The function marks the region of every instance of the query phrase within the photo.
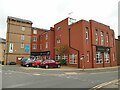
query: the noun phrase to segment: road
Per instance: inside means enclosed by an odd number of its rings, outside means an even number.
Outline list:
[[[97,72],[99,71],[89,72],[81,72],[77,70],[76,71],[74,70],[65,71],[57,70],[42,70],[38,69],[24,68],[16,67],[17,70],[13,70],[7,69],[4,68],[2,71],[2,88],[91,88],[99,84],[113,80],[118,79],[118,70],[112,70]]]

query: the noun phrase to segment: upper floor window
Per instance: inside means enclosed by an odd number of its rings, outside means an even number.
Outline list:
[[[60,30],[62,28],[59,26],[58,25],[57,30]]]
[[[40,49],[42,49],[42,44],[40,44]]]
[[[102,31],[100,32],[101,36],[101,45],[104,45],[104,36]]]
[[[107,47],[109,42],[108,37],[108,33],[106,33],[106,41]]]
[[[48,48],[48,42],[46,42],[46,48]]]
[[[57,40],[57,43],[61,43],[61,39],[59,37]]]
[[[25,31],[25,27],[23,25],[21,28],[22,31]]]
[[[21,35],[21,40],[24,40],[24,35]]]
[[[96,46],[98,43],[98,30],[96,30]]]
[[[85,28],[86,32],[86,42],[88,45],[89,34],[88,27]]]
[[[33,30],[33,34],[37,34],[37,30]]]
[[[24,48],[24,44],[22,42],[21,47],[22,48]]]
[[[33,44],[32,47],[33,49],[37,49],[37,45],[35,44]]]
[[[48,34],[46,34],[46,41],[48,38]]]
[[[37,41],[37,37],[33,37],[33,41]]]

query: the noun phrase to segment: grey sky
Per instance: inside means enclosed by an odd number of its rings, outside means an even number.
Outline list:
[[[0,7],[0,37],[5,38],[6,38],[6,28],[7,22],[6,24],[7,16],[11,16],[20,18],[27,19],[32,21],[34,27],[50,29],[49,28],[58,22],[68,17],[68,13],[72,12],[74,13],[70,16],[78,20],[83,19],[88,20],[92,19],[105,24],[109,25],[112,28],[110,29],[114,29],[116,38],[117,38],[118,34],[118,1],[120,0],[1,0]]]

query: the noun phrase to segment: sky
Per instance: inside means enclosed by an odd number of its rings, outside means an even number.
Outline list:
[[[33,27],[48,29],[50,29],[50,27],[52,27],[58,22],[68,17],[75,18],[73,19],[79,20],[83,19],[88,21],[91,19],[102,23],[111,26],[109,27],[115,31],[115,36],[117,39],[118,33],[118,4],[119,0],[1,0],[0,5],[0,37],[5,38],[6,38],[7,25],[6,20],[7,20],[7,16],[11,16],[15,17],[29,20],[33,22]],[[72,14],[70,15],[68,14],[72,12]],[[120,36],[120,31],[119,34]]]

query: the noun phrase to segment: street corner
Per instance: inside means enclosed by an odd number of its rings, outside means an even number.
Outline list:
[[[120,85],[119,81],[120,83],[120,79],[115,79],[117,80],[113,80],[109,82],[107,82],[97,85],[90,89],[88,90],[101,90],[106,88],[107,90],[107,88],[112,89],[114,88],[115,90],[119,88],[118,85]]]

